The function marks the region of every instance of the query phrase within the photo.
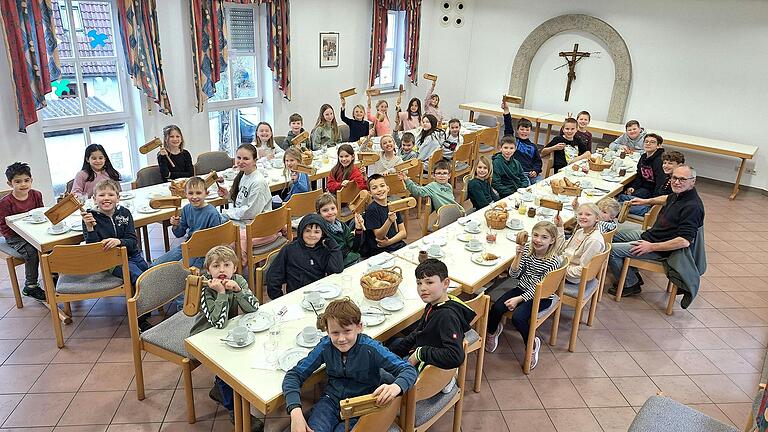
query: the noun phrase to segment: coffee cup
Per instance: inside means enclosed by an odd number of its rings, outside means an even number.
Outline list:
[[[526,201],[530,201],[533,199],[533,195],[529,192],[525,192],[521,194],[523,200]]]
[[[323,298],[321,294],[317,292],[310,292],[305,295],[305,297],[310,304],[316,308],[322,306],[323,302]]]
[[[509,222],[509,226],[513,229],[518,229],[522,228],[522,221],[518,219],[510,219]]]
[[[432,257],[440,256],[442,255],[442,251],[439,245],[433,244],[428,249],[428,255]]]
[[[30,216],[33,221],[37,222],[41,222],[45,220],[46,218],[45,214],[44,214],[43,210],[37,209],[35,210],[30,211]]]
[[[474,220],[471,220],[467,222],[466,226],[469,230],[474,231],[478,229],[479,228],[479,224],[478,222]]]
[[[481,243],[479,239],[473,238],[469,240],[468,245],[470,248],[475,249],[479,248],[481,245]]]
[[[52,231],[59,232],[57,231],[61,231],[67,227],[67,226],[66,222],[62,221],[57,224],[52,225]]]
[[[308,326],[303,328],[302,333],[302,337],[304,341],[310,343],[314,343],[318,338],[318,333],[316,328],[312,326]]]
[[[231,339],[236,343],[240,345],[246,343],[249,331],[246,326],[236,326],[231,332]]]

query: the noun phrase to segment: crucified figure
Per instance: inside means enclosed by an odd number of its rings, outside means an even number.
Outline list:
[[[558,56],[566,58],[568,69],[567,80],[567,84],[565,94],[565,101],[569,101],[569,97],[572,83],[576,78],[575,67],[578,61],[585,57],[590,57],[591,53],[587,52],[579,52],[578,49],[579,45],[577,42],[574,46],[573,51],[567,52],[560,52]],[[567,65],[563,65],[562,67]]]

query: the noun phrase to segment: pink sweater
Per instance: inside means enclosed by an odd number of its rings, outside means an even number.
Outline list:
[[[392,128],[390,124],[389,118],[385,116],[384,121],[377,121],[376,114],[368,110],[367,115],[368,120],[374,124],[376,136],[381,136],[392,133]]]
[[[71,192],[77,196],[81,196],[87,198],[91,198],[93,195],[93,191],[95,186],[99,181],[108,179],[110,178],[105,171],[97,172],[94,180],[89,182],[87,181],[88,175],[85,171],[81,170],[76,174]]]

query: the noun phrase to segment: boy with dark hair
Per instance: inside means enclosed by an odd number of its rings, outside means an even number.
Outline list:
[[[374,256],[381,252],[393,252],[406,246],[405,241],[407,234],[404,221],[400,213],[390,212],[388,206],[388,200],[389,188],[384,177],[378,173],[367,178],[368,186],[372,199],[364,214],[364,223],[365,231],[363,235],[363,243],[361,254],[364,257]]]
[[[541,152],[541,158],[547,157],[550,153],[554,153],[554,161],[553,166],[555,174],[562,168],[573,162],[591,157],[591,153],[590,149],[584,141],[575,138],[578,125],[576,119],[568,117],[564,122],[562,129],[562,135],[556,135],[545,147]]]
[[[634,179],[625,189],[623,193],[619,195],[618,201],[622,203],[630,201],[634,198],[651,198],[656,196],[657,191],[660,191],[666,179],[666,175],[664,174],[662,156],[664,149],[660,146],[663,141],[662,137],[656,134],[650,133],[646,135],[643,146],[645,151],[641,156],[637,164],[637,173]],[[644,215],[651,207],[646,206],[634,206],[629,208],[630,213],[640,216]]]
[[[413,386],[417,377],[417,372],[409,363],[396,356],[377,341],[362,333],[361,311],[348,297],[330,302],[323,313],[317,318],[317,327],[328,333],[309,354],[285,375],[283,385],[287,411],[291,419],[291,431],[331,432],[342,429],[344,424],[340,417],[340,400],[372,393],[377,398],[376,405],[386,405]],[[307,420],[301,409],[301,388],[304,382],[323,364],[328,381],[324,394],[314,406]],[[395,377],[393,384],[379,384],[379,377],[382,369]],[[352,419],[350,423],[351,428],[356,423],[357,419]]]
[[[513,156],[516,151],[516,142],[514,136],[509,135],[502,137],[500,152],[496,154],[492,157],[493,171],[492,186],[498,193],[501,199],[515,193],[518,188],[526,187],[530,185],[528,178],[524,173],[520,164]]]
[[[290,130],[286,135],[283,148],[287,148],[286,149],[292,145],[292,140],[297,136],[305,131],[303,127],[303,119],[301,115],[297,113],[293,113],[289,118],[289,122]]]
[[[319,214],[310,214],[303,217],[297,230],[298,235],[296,239],[281,249],[267,270],[266,277],[267,291],[270,299],[275,299],[283,295],[282,285],[286,284],[286,293],[294,291],[333,273],[341,273],[344,267],[341,250],[335,240],[328,235],[327,224]]]
[[[636,120],[629,120],[625,126],[625,133],[615,139],[609,146],[610,150],[619,151],[623,150],[627,153],[634,153],[634,151],[643,149],[643,145],[646,134],[645,130],[641,128],[640,123]]]
[[[335,196],[329,193],[324,193],[316,200],[315,205],[316,211],[325,221],[328,225],[328,235],[335,240],[341,249],[345,268],[357,262],[360,258],[360,245],[362,236],[364,229],[364,222],[363,218],[359,213],[355,213],[354,222],[354,232],[348,224],[337,219],[338,211],[337,202]]]
[[[424,311],[414,330],[405,337],[394,340],[389,348],[400,357],[408,356],[408,361],[419,370],[429,364],[444,369],[452,369],[458,367],[463,363],[465,356],[463,345],[464,335],[470,328],[470,324],[476,315],[474,311],[456,297],[448,294],[449,282],[447,266],[441,261],[436,259],[428,259],[418,265],[415,271],[418,292],[421,298],[426,304]],[[453,386],[449,384],[443,392],[449,392]]]
[[[39,257],[37,249],[7,226],[6,217],[31,211],[44,205],[41,192],[31,188],[33,181],[29,164],[17,162],[7,167],[5,174],[7,179],[7,183],[13,190],[0,200],[0,232],[5,239],[5,243],[16,251],[25,260],[25,283],[22,293],[27,296],[39,301],[46,301],[45,291],[38,284],[39,270]]]
[[[418,158],[419,154],[415,149],[414,151],[415,143],[415,136],[410,132],[404,132],[401,138],[400,147],[400,155],[403,161],[407,161],[413,159]],[[396,138],[397,134],[394,135]]]
[[[530,140],[530,134],[533,126],[530,120],[524,118],[518,119],[516,134],[513,128],[512,118],[506,101],[502,100],[502,104],[504,123],[504,136],[509,135],[516,136],[516,149],[513,156],[520,164],[525,175],[531,185],[536,183],[541,180],[542,162],[537,145]]]
[[[424,186],[417,185],[414,181],[408,178],[404,172],[398,172],[399,179],[404,181],[407,189],[414,197],[429,197],[431,201],[432,210],[436,212],[441,207],[448,204],[458,204],[455,199],[452,187],[450,183],[451,171],[451,164],[443,159],[435,163],[433,170],[433,181]]]
[[[678,167],[685,164],[685,157],[680,151],[671,151],[662,153],[662,168],[665,177],[663,181],[657,184],[658,188],[652,197],[645,198],[635,197],[630,201],[631,205],[629,212],[635,215],[643,215],[650,211],[651,206],[649,204],[653,197],[665,197],[673,192],[671,186],[671,173]],[[653,135],[649,133],[647,136]]]

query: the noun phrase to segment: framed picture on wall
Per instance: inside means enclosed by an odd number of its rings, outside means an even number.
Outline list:
[[[331,32],[324,33],[320,33],[320,68],[331,67],[339,67],[338,53],[339,33]]]

